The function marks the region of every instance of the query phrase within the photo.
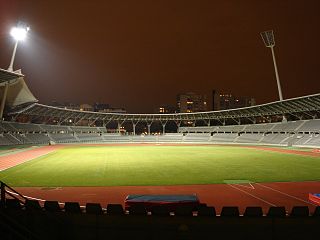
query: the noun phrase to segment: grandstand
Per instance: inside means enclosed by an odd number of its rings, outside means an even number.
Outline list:
[[[287,122],[260,124],[218,126],[180,127],[177,133],[169,133],[158,135],[122,135],[119,133],[107,133],[106,129],[101,127],[65,126],[24,123],[10,122],[4,121],[0,123],[0,137],[1,145],[24,144],[48,144],[50,141],[56,143],[113,143],[117,142],[130,143],[136,143],[140,142],[147,143],[187,143],[226,144],[230,143],[235,144],[246,144],[269,145],[306,147],[320,147],[320,140],[319,136],[320,130],[320,119],[311,119],[309,120],[302,120]]]
[[[108,143],[121,142],[125,143],[136,142],[142,142],[159,143],[163,142],[186,143],[205,143],[209,144],[220,143],[243,144],[255,144],[289,146],[319,147],[320,122],[319,118],[320,106],[320,94],[312,95],[243,108],[219,111],[192,113],[158,114],[128,114],[104,113],[72,110],[45,105],[38,103],[24,82],[23,75],[0,69],[0,77],[2,86],[9,81],[9,85],[14,91],[14,96],[9,95],[1,102],[6,103],[8,111],[5,116],[6,121],[2,121],[0,125],[0,145],[30,144],[67,143]],[[158,121],[163,127],[161,135],[151,135],[150,126]],[[137,123],[144,124],[149,128],[147,134],[141,135],[136,135],[136,127]],[[127,123],[132,124],[133,133],[127,135],[121,135],[120,128]],[[166,133],[166,126],[168,122],[174,122],[177,127],[177,133]],[[114,123],[119,127],[116,129],[107,129],[108,123]],[[84,120],[88,126],[79,126]],[[22,123],[19,119],[27,119],[27,123]],[[182,126],[187,122],[194,126]],[[102,125],[96,126],[97,121]],[[52,125],[47,123],[57,123]]]

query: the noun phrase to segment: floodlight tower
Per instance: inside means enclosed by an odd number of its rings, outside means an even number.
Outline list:
[[[22,41],[26,39],[27,33],[30,29],[30,28],[23,24],[18,24],[18,26],[11,29],[10,34],[15,40],[15,44],[11,59],[10,64],[8,68],[8,72],[9,71],[13,72],[13,65],[15,57],[18,44],[19,41]]]
[[[270,31],[265,31],[260,33],[264,43],[266,47],[270,48],[271,49],[274,66],[277,83],[278,90],[279,96],[279,100],[282,101],[283,99],[281,87],[277,67],[274,50],[275,42],[274,37],[273,30],[268,30]]]

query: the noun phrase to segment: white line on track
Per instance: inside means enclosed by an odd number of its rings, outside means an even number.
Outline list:
[[[234,186],[230,184],[228,184],[229,186],[250,196],[263,202],[271,206],[274,206],[275,208],[276,205],[265,200],[252,194],[247,192],[248,191],[244,191],[244,190]]]
[[[271,190],[279,193],[286,196],[297,200],[308,204],[310,205],[317,206],[317,205],[305,200],[294,196],[278,190],[271,187],[266,186],[262,184],[256,183],[258,185]]]

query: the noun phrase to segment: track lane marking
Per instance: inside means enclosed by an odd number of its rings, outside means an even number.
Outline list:
[[[271,206],[272,206],[276,207],[276,205],[265,200],[246,191],[244,191],[244,190],[234,186],[230,184],[226,184],[229,186],[248,195],[265,203]]]
[[[317,206],[317,205],[305,200],[294,196],[278,190],[271,187],[266,186],[262,184],[256,183],[254,184],[256,184],[263,187],[279,193],[286,196],[297,200],[308,204],[310,205]]]

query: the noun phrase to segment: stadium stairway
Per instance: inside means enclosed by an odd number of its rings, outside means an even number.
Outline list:
[[[317,235],[320,224],[320,205],[311,216],[306,206],[295,206],[288,215],[284,207],[270,207],[267,215],[263,215],[261,207],[247,207],[243,215],[240,215],[238,207],[230,206],[223,207],[220,216],[216,214],[215,208],[201,204],[193,209],[187,206],[177,207],[171,213],[165,205],[153,206],[150,212],[141,205],[124,210],[121,204],[108,204],[106,208],[102,208],[100,204],[94,203],[88,203],[82,208],[78,202],[59,203],[55,201],[47,201],[43,203],[28,199],[1,181],[1,190],[0,227],[2,240],[13,239],[131,239],[214,239],[302,239],[310,239]]]

